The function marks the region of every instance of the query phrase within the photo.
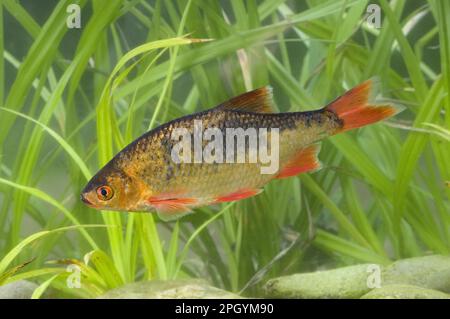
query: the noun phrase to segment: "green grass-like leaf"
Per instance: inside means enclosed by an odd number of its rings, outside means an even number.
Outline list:
[[[261,296],[261,286],[269,278],[313,269],[364,262],[384,264],[399,258],[435,253],[448,254],[450,250],[449,155],[448,148],[450,117],[450,25],[448,21],[450,6],[446,1],[379,1],[383,23],[378,30],[367,22],[367,1],[339,0],[297,2],[281,0],[217,1],[66,1],[42,4],[45,20],[26,2],[5,0],[0,7],[0,130],[0,227],[3,235],[0,239],[0,284],[28,278],[40,284],[33,297],[39,298],[51,286],[65,295],[92,299],[121,284],[142,280],[201,277],[211,281],[214,285],[251,296]],[[379,76],[382,97],[385,101],[406,106],[404,112],[387,121],[325,140],[319,156],[324,168],[315,173],[269,183],[261,195],[234,204],[202,208],[174,223],[163,223],[152,213],[95,212],[78,201],[79,193],[89,178],[127,144],[149,129],[175,118],[212,107],[243,92],[269,84],[273,87],[276,111],[301,111],[317,109],[372,76]],[[79,30],[66,28],[68,3],[79,4],[82,11],[82,26]],[[84,281],[81,289],[69,289],[66,284],[70,275],[65,266],[79,267]],[[87,229],[82,225],[104,225],[107,230]],[[55,231],[74,224],[75,232]],[[25,249],[34,243],[39,249]]]

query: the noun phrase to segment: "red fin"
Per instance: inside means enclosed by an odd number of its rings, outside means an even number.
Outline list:
[[[276,177],[277,179],[285,178],[297,175],[301,173],[314,171],[320,168],[321,166],[317,156],[320,150],[320,144],[313,144],[308,146],[297,153],[287,165],[282,168]]]
[[[399,111],[392,105],[387,104],[383,105],[369,105],[369,97],[375,95],[372,88],[373,80],[368,80],[350,90],[325,107],[325,109],[334,112],[343,121],[343,126],[336,133],[346,131],[374,123],[389,117],[397,113]]]
[[[263,191],[260,189],[243,189],[236,192],[223,196],[218,197],[215,199],[215,203],[227,202],[240,200],[257,195],[258,194]]]
[[[273,113],[273,108],[272,89],[269,85],[264,87],[260,88],[240,95],[220,104],[217,108],[221,110],[244,111],[248,112],[261,113]]]
[[[198,201],[193,198],[166,198],[156,197],[152,197],[148,199],[149,202],[157,211],[162,212],[172,213],[179,212],[189,212],[190,210],[189,206],[194,204]]]

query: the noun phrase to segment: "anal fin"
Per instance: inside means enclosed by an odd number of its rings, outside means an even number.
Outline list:
[[[219,203],[235,201],[241,200],[246,198],[254,196],[262,192],[262,189],[241,189],[241,190],[222,196],[217,197],[214,202]]]
[[[285,178],[297,175],[302,173],[315,171],[321,168],[321,165],[319,161],[317,156],[320,150],[320,143],[316,143],[308,146],[300,150],[280,171],[276,177],[278,179]]]

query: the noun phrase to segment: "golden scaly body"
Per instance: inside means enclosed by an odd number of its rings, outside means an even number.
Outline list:
[[[130,211],[157,211],[162,218],[170,218],[190,212],[192,208],[213,203],[233,201],[256,195],[261,188],[273,178],[283,178],[312,171],[320,167],[317,157],[319,149],[316,142],[328,136],[374,123],[395,114],[397,109],[390,105],[372,105],[368,103],[372,81],[369,80],[354,88],[320,110],[308,112],[284,113],[272,113],[271,89],[267,87],[248,92],[223,103],[212,109],[173,120],[143,135],[121,151],[90,180],[81,194],[81,200],[89,206],[98,209]],[[177,164],[172,157],[172,149],[179,141],[172,138],[172,133],[179,128],[185,129],[192,134],[197,120],[201,123],[203,132],[209,128],[218,128],[225,137],[228,129],[258,130],[267,129],[266,143],[271,141],[271,130],[278,129],[279,134],[278,153],[278,171],[274,171],[270,174],[263,174],[261,168],[268,165],[260,161],[255,163],[249,162],[249,149],[245,148],[245,163],[235,163],[182,162]],[[204,138],[201,150],[211,142],[208,138]],[[223,144],[224,149],[229,146],[225,140]],[[268,143],[269,154],[273,146]]]
[[[172,131],[177,128],[187,128],[192,134],[194,127],[194,120],[200,120],[203,124],[203,129],[218,127],[225,136],[226,128],[241,128],[246,129],[250,127],[272,129],[279,128],[279,166],[282,167],[301,149],[332,133],[340,125],[333,113],[321,111],[298,113],[253,113],[213,109],[213,110],[196,114],[175,120],[145,134],[117,155],[115,166],[127,174],[140,180],[147,189],[149,195],[164,194],[180,194],[181,196],[199,198],[199,206],[209,202],[214,198],[228,194],[240,189],[259,189],[274,177],[274,174],[261,174],[261,163],[182,163],[178,164],[174,163],[171,157],[171,150],[176,142],[171,139]]]

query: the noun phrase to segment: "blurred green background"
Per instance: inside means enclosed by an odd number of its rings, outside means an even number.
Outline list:
[[[434,0],[424,1],[317,1],[250,0],[244,1],[136,1],[22,1],[4,0],[0,2],[0,51],[3,57],[0,68],[0,285],[27,278],[42,284],[34,296],[38,298],[49,285],[65,296],[92,298],[125,283],[148,279],[205,278],[216,286],[247,295],[259,296],[263,282],[275,276],[365,262],[383,264],[400,258],[450,252],[450,213],[448,200],[450,175],[449,129],[450,125],[450,2]],[[371,76],[380,77],[383,99],[406,106],[405,112],[388,121],[325,140],[319,157],[325,167],[319,172],[271,182],[260,196],[228,205],[203,208],[176,222],[164,223],[152,215],[93,211],[82,204],[78,196],[86,181],[120,149],[152,127],[183,115],[210,108],[243,92],[269,84],[274,87],[274,97],[279,111],[315,110]],[[82,289],[67,289],[67,264],[75,264],[82,270]],[[69,4],[79,4],[82,28],[67,28]],[[381,25],[377,28],[367,10],[369,3],[378,5]],[[213,40],[191,44],[190,38]]]

